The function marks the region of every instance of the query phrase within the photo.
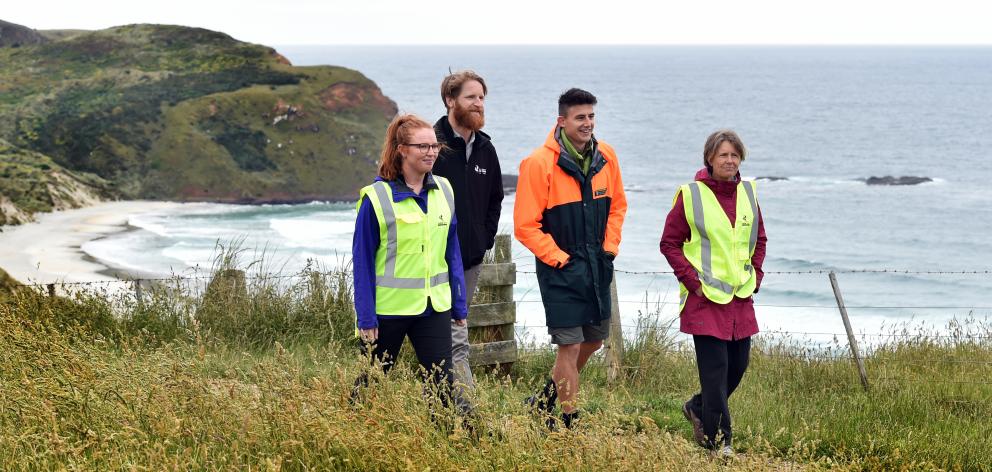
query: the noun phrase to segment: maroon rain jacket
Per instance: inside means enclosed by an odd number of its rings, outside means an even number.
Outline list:
[[[701,285],[696,271],[684,255],[682,249],[684,243],[689,240],[691,233],[686,217],[681,193],[667,216],[660,244],[660,249],[680,282],[690,291],[680,317],[680,330],[686,334],[711,336],[724,340],[739,340],[756,334],[758,330],[752,297],[742,298],[735,297],[730,303],[722,306],[694,293]],[[706,185],[712,190],[731,223],[736,222],[736,209],[737,185],[740,178],[739,172],[735,182],[715,181],[707,169],[703,168],[697,172],[695,179]],[[763,277],[762,265],[764,260],[767,240],[759,205],[758,214],[758,235],[752,262],[757,275],[755,294],[760,287]]]

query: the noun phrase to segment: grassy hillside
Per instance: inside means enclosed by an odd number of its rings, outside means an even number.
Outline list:
[[[24,45],[39,44],[46,42],[51,39],[42,33],[20,25],[0,20],[0,48],[5,47],[19,47]]]
[[[17,280],[11,277],[7,272],[0,268],[0,296],[4,296],[12,294],[17,289],[20,284]]]
[[[725,464],[695,446],[679,408],[697,383],[692,352],[685,352],[649,320],[626,346],[623,377],[614,385],[607,385],[603,360],[594,358],[583,375],[580,424],[575,430],[548,434],[541,418],[530,414],[520,401],[542,383],[554,358],[550,350],[525,350],[507,377],[478,371],[478,437],[469,437],[453,418],[432,422],[407,345],[395,372],[374,382],[356,404],[349,401],[355,377],[368,366],[354,345],[347,273],[305,272],[294,278],[247,277],[247,285],[218,284],[203,298],[190,291],[191,282],[179,280],[145,292],[141,304],[128,297],[129,289],[55,299],[29,290],[0,297],[0,469],[353,470],[684,470],[992,470],[990,366],[992,362],[992,326],[969,322],[952,327],[953,336],[903,335],[866,360],[873,390],[864,393],[849,358],[818,355],[799,344],[757,342],[746,378],[732,399],[737,457]]]
[[[288,202],[353,198],[359,186],[370,178],[386,124],[396,112],[395,104],[381,93],[377,86],[358,72],[338,67],[294,67],[271,48],[237,41],[222,33],[189,27],[154,25],[131,25],[75,34],[43,44],[0,49],[0,137],[21,148],[41,153],[68,170],[94,174],[107,181],[115,197],[244,202]]]
[[[31,221],[33,213],[82,207],[99,200],[110,193],[107,182],[100,178],[91,174],[72,172],[53,162],[51,158],[39,153],[16,147],[0,138],[0,225],[15,224]]]
[[[86,30],[68,29],[60,29],[58,30],[38,30],[38,33],[47,39],[55,41],[69,38],[70,37],[90,32],[91,31]]]

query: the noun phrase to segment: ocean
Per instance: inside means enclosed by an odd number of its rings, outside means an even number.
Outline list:
[[[785,177],[781,180],[759,180],[757,189],[768,238],[765,281],[755,301],[762,330],[825,343],[844,329],[826,271],[835,271],[856,332],[882,340],[908,323],[918,329],[940,329],[951,320],[992,316],[992,212],[992,166],[984,155],[992,146],[992,47],[891,47],[419,46],[415,47],[287,46],[276,48],[296,65],[334,64],[356,69],[373,79],[403,112],[417,113],[432,123],[444,113],[438,85],[447,71],[471,67],[487,79],[486,127],[500,156],[503,173],[516,173],[519,162],[543,141],[555,122],[557,96],[574,85],[598,96],[596,137],[616,147],[630,204],[616,267],[624,331],[635,331],[639,319],[655,317],[665,323],[677,317],[678,286],[658,248],[662,225],[678,184],[690,181],[702,164],[702,146],[707,135],[720,127],[737,130],[749,151],[741,169],[744,178]],[[348,263],[355,211],[352,202],[254,206],[191,204],[173,211],[134,215],[129,223],[137,229],[87,243],[82,250],[109,265],[163,275],[208,268],[218,245],[242,239],[247,261],[264,252],[268,271],[293,272],[314,261],[328,268]],[[534,276],[534,258],[516,242],[512,251],[517,267],[518,332],[543,342],[543,314]],[[864,178],[889,175],[930,177],[934,181],[910,186],[868,186]],[[512,194],[505,199],[500,227],[512,234]]]

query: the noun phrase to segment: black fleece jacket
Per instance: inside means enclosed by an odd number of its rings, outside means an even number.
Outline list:
[[[503,197],[502,178],[498,157],[489,136],[480,131],[476,131],[470,160],[466,161],[466,142],[454,132],[446,116],[442,116],[436,123],[434,127],[438,141],[446,144],[433,168],[432,173],[448,179],[454,192],[458,236],[465,270],[481,263],[486,250],[492,247],[497,230]]]

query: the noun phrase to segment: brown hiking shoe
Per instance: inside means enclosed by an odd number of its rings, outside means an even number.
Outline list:
[[[701,447],[707,447],[705,436],[703,429],[703,425],[700,419],[695,415],[690,407],[691,400],[684,403],[682,410],[685,417],[690,423],[692,425],[693,433],[693,437],[696,443]]]

